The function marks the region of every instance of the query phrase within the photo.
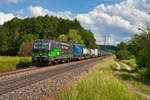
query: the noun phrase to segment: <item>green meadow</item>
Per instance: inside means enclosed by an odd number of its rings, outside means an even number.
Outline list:
[[[20,68],[24,68],[29,66],[33,64],[32,63],[31,57],[16,57],[4,56],[0,56],[0,69],[1,73],[3,71],[8,71],[15,70]]]

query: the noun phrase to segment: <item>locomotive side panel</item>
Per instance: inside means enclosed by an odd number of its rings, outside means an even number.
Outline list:
[[[51,46],[50,55],[51,58],[57,58],[55,59],[59,58],[68,57],[72,57],[73,55],[73,48],[72,44],[65,43],[61,42],[53,42]]]

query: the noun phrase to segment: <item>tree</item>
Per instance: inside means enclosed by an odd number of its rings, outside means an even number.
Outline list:
[[[81,28],[79,32],[81,36],[83,41],[84,41],[85,46],[88,48],[95,48],[99,47],[96,45],[96,41],[94,37],[94,35],[90,30],[86,30],[82,28],[82,30]]]
[[[128,44],[123,42],[121,42],[121,43],[117,45],[116,55],[117,59],[121,60],[125,60],[129,59],[134,58],[134,56],[128,49]]]
[[[20,40],[23,42],[32,41],[38,39],[39,35],[27,34],[24,33],[24,35],[22,35]]]
[[[19,54],[18,53],[23,42],[25,42],[37,39],[45,39],[48,37],[49,39],[58,40],[66,42],[67,41],[84,45],[89,48],[96,48],[96,41],[92,32],[89,30],[84,29],[80,24],[80,23],[77,19],[73,20],[66,19],[45,15],[47,16],[42,16],[26,18],[22,19],[17,18],[13,18],[13,19],[7,22],[0,26],[0,48],[0,55],[4,54],[4,55],[8,54],[7,55],[15,56]]]
[[[121,43],[117,45],[117,50],[128,49],[127,44],[123,42],[121,42]]]
[[[20,55],[18,56],[32,56],[32,51],[33,45],[33,41],[25,41],[27,42],[23,42],[21,46],[18,54]]]
[[[68,42],[68,36],[63,34],[62,35],[58,35],[60,36],[56,39],[59,41],[66,42]]]
[[[122,60],[124,60],[129,59],[133,57],[131,53],[129,53],[131,52],[125,49],[122,50],[120,50],[116,53],[117,59]]]
[[[79,44],[84,45],[84,44],[83,40],[82,40],[80,35],[78,35],[78,31],[77,30],[71,29],[70,31],[69,29],[68,40],[68,41],[72,43],[76,43]]]
[[[8,49],[8,44],[7,40],[8,42],[7,32],[4,28],[0,26],[0,55],[5,55],[6,54],[7,56],[6,52]]]
[[[130,48],[133,54],[135,55],[136,61],[139,66],[139,68],[143,67],[146,68],[150,68],[150,63],[149,58],[150,60],[150,53],[149,55],[150,51],[150,29],[148,26],[146,29],[142,30],[142,34],[136,35],[132,38],[129,44],[130,46]]]

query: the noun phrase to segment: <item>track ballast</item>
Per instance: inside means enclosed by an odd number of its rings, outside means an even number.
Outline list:
[[[104,57],[98,57],[100,58],[96,58],[85,60],[80,61],[76,62],[73,62],[65,64],[59,65],[59,67],[53,68],[51,68],[47,70],[36,73],[31,74],[21,77],[16,78],[12,80],[10,79],[5,81],[1,81],[0,84],[0,95],[5,94],[7,93],[18,89],[24,87],[35,83],[46,79],[62,73],[69,71],[73,69],[81,67],[87,65],[91,63],[94,63],[100,59]]]

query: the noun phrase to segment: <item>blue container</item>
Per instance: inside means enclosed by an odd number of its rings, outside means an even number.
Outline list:
[[[78,44],[73,44],[73,56],[83,56],[83,46]]]

